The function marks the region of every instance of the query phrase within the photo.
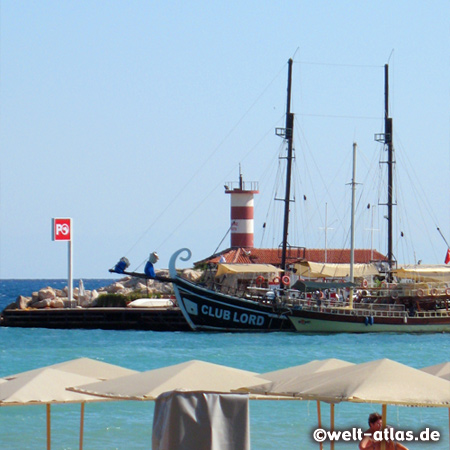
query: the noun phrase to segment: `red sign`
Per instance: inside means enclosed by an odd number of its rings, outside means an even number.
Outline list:
[[[71,218],[53,218],[53,240],[58,241],[71,241]]]

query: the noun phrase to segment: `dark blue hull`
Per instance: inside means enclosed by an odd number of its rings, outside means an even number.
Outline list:
[[[179,277],[174,284],[178,304],[184,316],[193,330],[212,331],[266,332],[273,331],[291,331],[295,330],[288,317],[290,310],[277,308],[270,304],[224,294],[213,291]]]

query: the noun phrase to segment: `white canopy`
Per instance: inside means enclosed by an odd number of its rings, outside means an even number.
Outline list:
[[[350,264],[317,263],[317,262],[304,261],[296,264],[294,266],[297,271],[297,275],[302,277],[319,278],[341,278],[350,276]],[[375,275],[379,275],[379,271],[374,264],[354,264],[353,271],[354,278],[361,278]]]
[[[264,392],[274,395],[289,395],[309,399],[324,401],[330,403],[337,403],[344,401],[363,403],[372,403],[423,406],[450,407],[450,382],[435,376],[388,359],[382,359],[369,362],[317,373],[313,378],[309,375],[296,377],[279,382],[274,382],[252,387],[247,391],[259,393]]]
[[[450,266],[446,265],[403,265],[391,272],[398,278],[406,279],[410,279],[415,281],[432,282],[450,282]]]
[[[279,274],[282,270],[270,264],[218,264],[218,268],[216,276],[220,276],[226,274],[268,274],[266,273],[275,274]]]
[[[136,371],[118,366],[87,358],[81,358],[61,363],[7,376],[0,381],[0,406],[45,404],[47,417],[47,450],[51,448],[51,427],[50,408],[53,403],[81,403],[80,432],[80,449],[82,449],[83,439],[84,406],[86,402],[108,401],[108,399],[67,391],[66,388],[75,384],[91,383],[100,380],[107,380],[119,376],[136,373]]]
[[[443,363],[427,367],[420,369],[425,372],[445,379],[450,381],[450,362],[445,362]]]
[[[202,361],[192,360],[183,363],[126,376],[103,382],[80,385],[73,384],[70,390],[83,393],[118,399],[145,400],[154,400],[162,393],[175,390],[188,391],[198,391],[222,393],[230,393],[232,389],[236,389],[245,384],[252,385],[267,381],[255,373]]]
[[[89,396],[67,391],[66,388],[75,384],[83,384],[136,373],[136,371],[87,358],[77,359],[4,377],[5,382],[0,383],[0,406],[5,406],[15,404],[77,403],[102,400],[97,397]]]
[[[350,366],[355,364],[346,361],[330,358],[331,359],[319,360],[314,360],[305,364],[289,367],[287,368],[261,374],[261,377],[272,381],[281,382],[300,376],[308,376],[329,370]]]

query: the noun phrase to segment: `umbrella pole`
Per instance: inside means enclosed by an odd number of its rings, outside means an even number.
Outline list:
[[[318,424],[318,428],[322,428],[321,421],[321,412],[320,401],[317,401],[317,406]],[[319,443],[320,449],[321,450],[323,450],[323,443],[321,442]],[[450,408],[449,410],[449,415],[450,413]]]
[[[382,406],[382,428],[383,430],[386,428],[387,422],[387,406],[388,405],[384,404]],[[385,450],[386,448],[386,443],[383,439],[381,442],[381,450]]]
[[[332,403],[330,405],[330,431],[333,432],[334,430],[335,423],[334,418],[335,409],[335,405],[336,404]],[[334,440],[330,440],[330,449],[333,450],[334,450],[335,446]]]
[[[80,428],[79,449],[82,450],[83,448],[83,442],[84,424],[84,414],[85,402],[82,402],[81,404],[80,423]]]
[[[46,404],[47,422],[47,450],[50,450],[51,448],[51,430],[50,407],[51,409],[50,403],[48,403]]]

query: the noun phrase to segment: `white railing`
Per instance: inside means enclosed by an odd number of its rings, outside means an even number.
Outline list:
[[[411,316],[405,309],[404,305],[378,304],[380,305],[374,304],[369,305],[365,304],[358,304],[351,309],[348,304],[338,305],[323,301],[319,304],[314,300],[310,301],[301,299],[302,300],[297,300],[292,306],[306,310],[346,316],[381,317],[392,317],[403,318],[407,317],[430,318],[450,318],[450,312],[446,310],[415,311]]]

